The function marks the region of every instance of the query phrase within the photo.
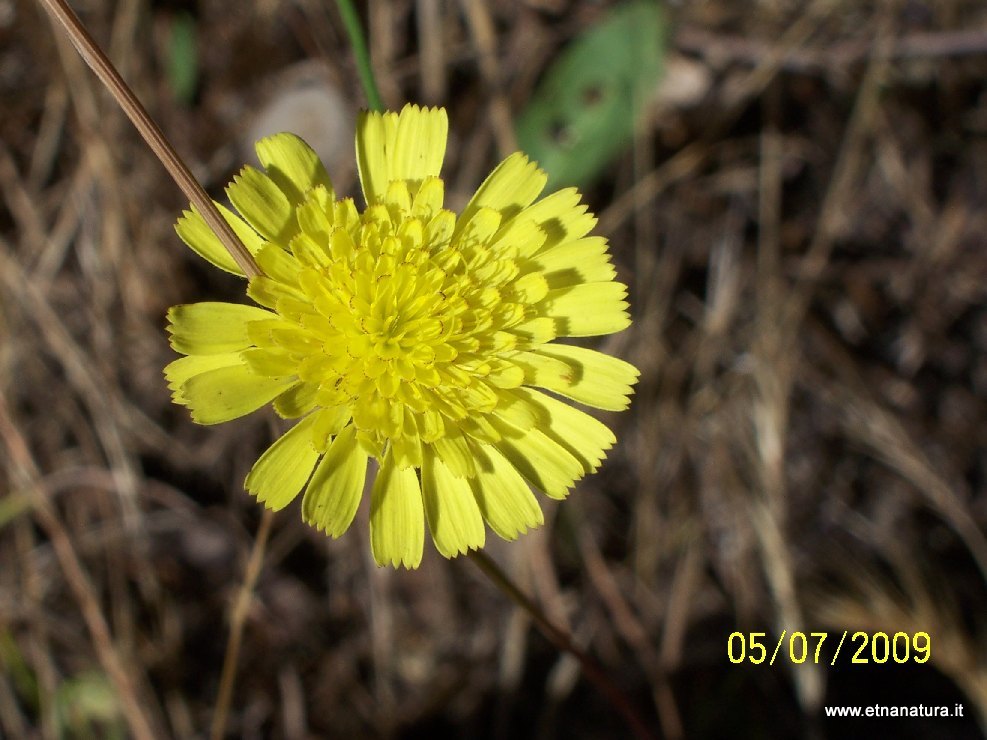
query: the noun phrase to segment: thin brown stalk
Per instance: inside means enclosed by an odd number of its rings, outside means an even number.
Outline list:
[[[265,507],[247,565],[245,575],[232,610],[230,632],[225,653],[216,705],[210,732],[210,740],[220,740],[224,736],[232,698],[244,628],[254,588],[260,573],[273,519],[273,512]]]
[[[487,5],[479,0],[463,0],[464,11],[475,43],[480,52],[479,63],[481,73],[491,94],[490,103],[491,122],[499,151],[502,157],[518,150],[509,100],[502,90],[502,75],[497,58],[495,28]]]
[[[514,584],[510,578],[496,563],[480,550],[469,552],[470,558],[491,582],[529,615],[545,636],[556,648],[573,656],[578,662],[584,675],[623,717],[634,734],[640,740],[653,740],[656,736],[626,697],[601,668],[594,659],[576,645],[569,634],[551,621],[537,604]]]
[[[0,392],[0,434],[13,469],[17,470],[33,500],[35,517],[47,535],[66,580],[77,602],[100,664],[117,691],[122,710],[133,737],[139,740],[152,740],[160,734],[154,732],[152,722],[142,705],[128,665],[116,648],[110,628],[100,606],[99,599],[91,579],[80,559],[56,511],[37,482],[40,476],[27,445],[11,416],[4,396]]]
[[[219,213],[211,199],[196,179],[98,44],[91,36],[65,0],[39,0],[57,22],[61,25],[81,56],[92,69],[130,119],[155,155],[162,163],[181,190],[202,215],[208,225],[218,237],[242,271],[249,278],[263,274],[257,263],[226,221]]]

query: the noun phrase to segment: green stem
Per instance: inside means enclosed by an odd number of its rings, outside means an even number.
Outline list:
[[[383,112],[385,108],[375,78],[370,59],[369,53],[360,19],[351,0],[337,0],[337,4],[348,36],[350,40],[362,86],[366,96],[369,107],[372,111]]]
[[[568,652],[578,661],[584,675],[623,717],[632,731],[639,740],[653,740],[657,736],[648,727],[626,697],[593,659],[573,643],[571,636],[564,630],[553,623],[536,603],[522,591],[498,565],[480,550],[469,551],[469,557],[491,581],[496,586],[520,607],[526,611],[549,641],[560,651]]]

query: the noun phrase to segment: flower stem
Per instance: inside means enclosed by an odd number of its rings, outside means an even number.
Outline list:
[[[490,580],[513,601],[528,613],[545,636],[556,648],[572,655],[578,662],[584,675],[624,718],[630,728],[639,740],[652,740],[656,737],[625,696],[594,659],[576,645],[569,634],[551,621],[540,607],[516,585],[504,571],[481,550],[469,551],[469,557]]]
[[[218,695],[210,731],[210,740],[221,740],[225,735],[226,725],[232,698],[244,627],[255,585],[260,573],[273,519],[273,512],[265,507],[247,564],[244,578],[232,609],[230,632],[224,657]]]
[[[65,0],[38,0],[62,27],[82,58],[90,67],[130,119],[148,145],[185,195],[198,210],[234,260],[248,278],[263,274],[253,257],[219,213],[212,200],[199,183],[96,41],[91,36]]]
[[[336,0],[354,54],[361,83],[365,93],[370,110],[382,113],[385,109],[375,78],[371,63],[368,49],[359,16],[351,0]]]

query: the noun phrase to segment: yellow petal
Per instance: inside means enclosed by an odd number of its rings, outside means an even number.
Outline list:
[[[209,227],[197,209],[193,208],[184,212],[176,223],[175,228],[178,235],[190,248],[213,265],[233,274],[244,276],[243,272],[230,255],[219,239]],[[263,240],[248,224],[227,208],[218,203],[214,203],[218,210],[251,254],[256,254],[263,244]]]
[[[525,369],[525,383],[553,391],[589,406],[615,411],[626,409],[629,404],[629,397],[640,373],[633,365],[612,356],[593,350],[576,346],[552,343],[514,356],[511,360]]]
[[[426,225],[425,236],[425,240],[430,246],[434,254],[439,249],[446,246],[451,238],[455,227],[455,215],[450,211],[442,209],[438,211]]]
[[[276,398],[273,405],[277,414],[284,418],[297,418],[315,409],[315,398],[318,388],[317,384],[303,382],[289,389]]]
[[[547,180],[546,174],[522,152],[516,152],[501,162],[481,185],[463,212],[457,224],[457,233],[470,223],[477,211],[482,208],[489,208],[500,213],[502,217],[501,221],[505,223],[531,204],[544,188]]]
[[[412,204],[411,215],[427,221],[441,210],[444,199],[444,181],[438,177],[429,177],[424,180],[415,197]]]
[[[448,120],[446,112],[443,108],[420,108],[416,105],[406,104],[399,115],[394,145],[389,158],[389,180],[407,180],[415,182],[415,192],[424,179],[439,175],[445,154],[448,130]]]
[[[226,192],[231,202],[252,227],[264,238],[286,249],[291,239],[297,232],[297,225],[294,215],[294,209],[286,196],[272,179],[253,167],[245,166],[227,187]]]
[[[527,431],[537,424],[547,424],[549,420],[549,415],[546,409],[531,401],[530,397],[522,393],[523,388],[510,391],[501,391],[498,395],[498,405],[494,413],[497,418],[520,431]]]
[[[544,522],[543,513],[528,485],[510,463],[494,447],[487,445],[474,445],[477,474],[470,482],[473,493],[483,517],[493,531],[506,540],[513,540],[531,528],[539,526]]]
[[[537,428],[533,428],[519,436],[504,436],[494,445],[528,481],[551,498],[562,499],[568,495],[569,489],[575,481],[583,476],[585,471],[582,463],[567,450]]]
[[[571,242],[567,242],[538,254],[521,272],[531,275],[543,274],[550,290],[573,286],[581,283],[608,282],[617,276],[607,251],[607,241],[601,237],[588,237]]]
[[[299,368],[299,363],[293,356],[283,349],[270,349],[252,348],[243,351],[241,355],[254,374],[269,377],[294,376],[298,374]]]
[[[332,190],[322,186],[315,186],[307,195],[304,203],[296,209],[296,219],[300,228],[300,232],[306,234],[324,244],[334,226],[334,203]]]
[[[391,180],[388,185],[383,199],[383,203],[389,206],[396,207],[400,213],[408,213],[411,209],[411,195],[407,183],[403,180]]]
[[[515,391],[517,395],[543,411],[548,420],[539,428],[552,440],[570,452],[582,465],[584,474],[594,472],[606,457],[606,452],[616,443],[616,438],[611,430],[597,419],[555,398],[534,390],[522,388]]]
[[[416,470],[412,467],[401,469],[395,464],[392,455],[388,452],[377,476],[372,493],[370,519],[370,530],[372,553],[377,564],[416,568],[420,563],[423,551],[424,533],[424,514],[421,492]]]
[[[319,238],[325,241],[318,241],[309,234],[303,231],[294,237],[290,244],[291,252],[301,265],[321,271],[328,271],[332,264],[328,248],[329,238],[328,231],[324,232],[324,238],[321,233]]]
[[[473,477],[475,471],[472,453],[464,437],[456,434],[449,434],[434,441],[432,445],[433,449],[442,459],[446,466],[456,477]]]
[[[480,549],[486,540],[482,516],[467,480],[461,477],[456,477],[430,447],[426,445],[422,470],[422,493],[428,524],[437,549],[444,556],[448,558],[465,553],[470,549]]]
[[[265,377],[257,375],[245,363],[216,369],[193,376],[180,387],[180,402],[189,408],[194,421],[206,425],[220,423],[244,416],[267,404],[299,381],[292,377]]]
[[[544,229],[538,224],[522,215],[511,220],[499,230],[490,243],[491,250],[505,253],[511,258],[528,257],[539,252],[547,239],[547,235]]]
[[[250,321],[275,319],[275,314],[253,306],[215,302],[204,302],[171,307],[167,315],[171,346],[178,352],[188,355],[202,355],[224,353],[245,349],[253,344],[247,334],[247,327]]]
[[[553,341],[559,334],[560,326],[556,320],[548,316],[544,316],[528,320],[506,330],[520,339],[522,344],[535,345]]]
[[[527,304],[534,304],[546,297],[550,286],[544,274],[540,272],[530,272],[511,283],[507,289],[508,299]]]
[[[352,416],[349,406],[342,405],[340,406],[333,406],[321,409],[316,415],[317,419],[312,429],[312,437],[315,448],[323,451],[327,449],[334,436],[341,433],[348,424]]]
[[[456,229],[455,239],[461,249],[467,250],[474,246],[486,244],[496,233],[503,218],[499,212],[491,208],[482,207],[474,210],[467,221],[464,216],[460,218]]]
[[[582,238],[590,232],[598,221],[580,201],[580,196],[576,188],[568,188],[552,193],[523,211],[520,219],[530,219],[543,228],[548,236],[541,249],[547,250],[562,243]]]
[[[164,369],[164,374],[169,388],[173,393],[174,402],[184,405],[188,403],[181,392],[181,388],[188,380],[194,376],[220,368],[244,364],[239,352],[221,354],[205,355],[194,355],[177,359],[168,364]]]
[[[357,162],[362,187],[368,206],[381,202],[391,180],[409,180],[412,184],[411,190],[413,195],[425,179],[439,174],[445,153],[448,124],[446,112],[441,108],[423,108],[409,104],[399,113],[362,112],[357,122],[356,139]]]
[[[605,282],[582,284],[551,291],[539,306],[542,314],[555,319],[558,336],[580,337],[615,333],[628,327],[631,322],[627,312],[626,287],[622,283]]]
[[[318,156],[306,142],[292,133],[282,132],[262,139],[255,144],[257,154],[268,175],[285,194],[293,205],[301,204],[311,188],[319,186],[325,187],[331,197],[333,190],[329,176]]]
[[[491,361],[491,372],[487,377],[487,381],[492,385],[498,388],[505,389],[516,388],[524,383],[525,375],[524,370],[516,365],[512,361],[497,359]]]
[[[356,441],[355,428],[350,424],[335,438],[317,468],[304,494],[302,505],[302,513],[304,521],[333,537],[339,537],[348,529],[356,513],[364,488],[368,458],[366,453]]]
[[[303,291],[284,283],[260,275],[250,279],[246,294],[257,303],[268,308],[276,309],[280,301],[287,298],[304,303],[310,300]]]
[[[272,243],[266,243],[255,256],[257,262],[265,276],[273,280],[295,287],[298,283],[298,276],[302,266],[292,253]],[[293,238],[292,243],[298,240]]]
[[[422,447],[420,438],[416,433],[411,435],[406,434],[402,436],[392,438],[391,440],[394,464],[403,468],[420,468],[422,464]]]
[[[397,123],[397,114],[390,112],[383,113],[362,111],[358,117],[356,128],[356,153],[359,176],[366,202],[368,206],[378,203],[386,190],[389,181],[388,170],[388,150],[392,147]]]
[[[494,426],[486,415],[480,414],[472,414],[458,420],[457,425],[462,433],[471,439],[486,443],[493,443],[499,441],[501,437],[501,433]]]
[[[320,455],[311,444],[311,426],[315,415],[310,415],[283,435],[265,451],[252,468],[245,481],[245,488],[268,508],[275,511],[283,508],[296,497],[310,477]]]

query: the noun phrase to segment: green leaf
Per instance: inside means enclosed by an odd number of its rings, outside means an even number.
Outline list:
[[[37,677],[13,636],[5,627],[0,633],[0,663],[5,673],[11,680],[19,698],[33,711],[37,711],[41,704],[39,694],[40,689]]]
[[[180,12],[173,17],[168,40],[167,59],[167,76],[175,101],[182,105],[192,104],[198,85],[198,59],[196,47],[197,28],[195,19],[188,12]]]
[[[661,8],[652,0],[637,0],[621,5],[599,24],[571,43],[558,60],[546,73],[531,102],[518,118],[516,126],[519,145],[549,174],[549,189],[572,185],[583,186],[595,178],[631,141],[637,116],[655,90],[662,71],[665,46],[666,26]]]
[[[69,737],[82,738],[98,737],[107,740],[123,740],[126,736],[126,727],[115,688],[109,678],[100,671],[85,671],[61,682],[54,698],[56,711],[62,731]]]
[[[23,492],[10,492],[4,498],[0,499],[0,530],[15,520],[22,514],[31,510],[33,506],[30,494]]]

